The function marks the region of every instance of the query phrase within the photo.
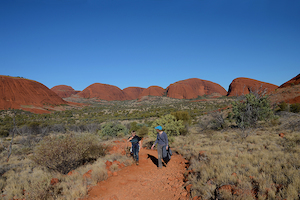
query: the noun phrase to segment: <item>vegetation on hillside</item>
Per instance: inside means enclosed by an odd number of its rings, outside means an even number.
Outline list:
[[[0,189],[4,199],[18,198],[35,199],[76,199],[86,195],[89,186],[107,178],[107,173],[104,162],[118,160],[129,164],[127,156],[107,154],[107,148],[115,138],[127,138],[130,131],[135,130],[138,135],[145,138],[144,146],[149,147],[147,142],[155,137],[154,127],[161,124],[169,136],[172,149],[185,157],[189,162],[189,168],[185,175],[187,180],[186,186],[191,185],[189,193],[192,197],[199,196],[205,199],[298,199],[300,192],[300,156],[300,117],[297,111],[297,104],[283,104],[273,107],[269,104],[267,96],[257,96],[250,94],[242,98],[197,99],[192,101],[182,100],[170,100],[163,98],[142,102],[137,101],[94,103],[87,107],[40,115],[22,111],[0,111],[0,133],[2,137],[0,147],[0,159],[2,164],[0,168]],[[6,162],[10,141],[13,145],[11,158]],[[91,179],[84,179],[83,175],[92,168]],[[51,184],[52,178],[59,180],[59,184]],[[12,140],[12,131],[15,131],[16,137]]]

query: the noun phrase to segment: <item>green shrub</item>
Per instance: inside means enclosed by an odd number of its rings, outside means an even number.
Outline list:
[[[267,96],[265,95],[256,94],[251,92],[250,94],[245,95],[245,99],[242,101],[238,101],[232,102],[232,107],[233,117],[236,121],[238,127],[244,129],[248,127],[252,127],[256,126],[257,122],[260,120],[267,120],[273,118],[274,115],[270,105],[270,103]]]
[[[138,123],[134,121],[135,122],[131,122],[130,124],[130,128],[129,132],[133,131],[137,131],[139,128]]]
[[[286,102],[282,102],[278,105],[280,109],[280,111],[288,111],[289,110],[289,106]]]
[[[123,136],[128,134],[128,129],[123,125],[119,123],[115,123],[109,122],[102,125],[101,129],[100,134],[102,137],[107,136],[114,137],[119,136]]]
[[[60,136],[46,137],[35,147],[34,152],[33,161],[40,165],[47,167],[49,169],[65,174],[72,170],[73,170],[87,162],[95,160],[99,157],[105,155],[105,150],[99,142],[98,138],[94,135],[90,134],[76,135],[71,134],[64,136]]]
[[[300,104],[298,103],[294,103],[296,104],[291,104],[290,107],[290,111],[294,113],[299,113],[300,111]]]
[[[172,112],[171,115],[175,116],[176,120],[179,121],[177,120],[182,120],[184,124],[189,124],[190,126],[191,122],[191,119],[190,114],[186,111],[175,111],[177,112]]]
[[[176,120],[175,116],[171,115],[172,114],[168,114],[164,116],[163,116],[160,118],[153,121],[151,129],[149,133],[149,136],[154,139],[155,138],[156,138],[157,133],[155,129],[156,126],[162,126],[164,131],[165,131],[170,138],[168,139],[172,139],[173,136],[177,136],[180,135],[180,130],[184,128],[183,121],[181,120]]]
[[[143,126],[137,130],[137,132],[138,136],[143,138],[144,137],[148,135],[149,129],[148,127],[144,126]]]

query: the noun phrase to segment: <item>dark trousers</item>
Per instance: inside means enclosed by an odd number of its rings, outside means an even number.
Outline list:
[[[132,151],[134,159],[137,161],[139,161],[139,145],[133,145],[132,147]]]

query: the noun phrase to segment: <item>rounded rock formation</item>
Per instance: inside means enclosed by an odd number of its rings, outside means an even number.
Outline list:
[[[248,78],[244,78],[240,77],[242,78],[237,78],[232,81],[229,87],[229,89],[227,95],[228,96],[239,96],[249,94],[250,91],[260,91],[267,90],[267,93],[269,93],[275,90],[275,89],[279,87],[276,85],[260,81],[253,79]]]
[[[166,90],[159,86],[152,86],[148,87],[149,88],[143,90],[141,94],[139,95],[139,99],[140,99],[145,96],[164,96],[165,94],[165,92]]]
[[[83,98],[93,98],[110,101],[118,100],[119,101],[127,100],[129,97],[119,88],[115,86],[111,85],[98,83],[94,83],[86,88],[82,91],[77,94],[79,96]]]
[[[297,76],[286,82],[280,86],[278,87],[281,88],[288,87],[300,84],[300,74],[297,75]]]
[[[138,99],[139,95],[143,92],[144,88],[138,87],[128,87],[124,89],[123,88],[123,92],[127,95],[128,99],[126,100],[131,100]]]
[[[45,105],[55,105],[66,104],[67,102],[65,101],[54,92],[52,91],[44,85],[40,83],[35,81],[22,78],[13,77],[5,76],[0,76],[0,109],[20,109],[24,105],[29,105],[41,107]]]
[[[176,82],[167,87],[167,96],[172,98],[181,99],[194,99],[200,96],[214,94],[212,93],[217,93],[223,96],[224,96],[228,93],[227,92],[223,87],[216,83],[210,81],[198,79],[199,78],[190,78],[192,79],[188,79]]]
[[[80,91],[75,91],[71,86],[63,85],[57,85],[59,86],[55,86],[51,88],[52,91],[56,93],[56,94],[62,98],[66,98],[69,97],[74,94],[76,94]]]

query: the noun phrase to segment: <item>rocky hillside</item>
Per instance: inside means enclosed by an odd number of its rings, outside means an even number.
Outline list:
[[[227,96],[237,96],[249,94],[249,91],[254,91],[259,90],[261,91],[265,89],[267,90],[267,93],[270,93],[274,91],[274,90],[279,87],[277,86],[276,85],[264,82],[253,79],[247,78],[235,78],[231,83],[228,91]]]
[[[19,109],[23,106],[39,107],[43,107],[46,105],[55,105],[66,104],[66,102],[54,92],[52,91],[44,85],[40,83],[35,81],[22,78],[11,77],[7,76],[0,76],[0,109]],[[26,109],[29,110],[31,109]]]
[[[131,100],[138,99],[140,94],[143,92],[144,88],[136,87],[129,87],[124,89],[123,90],[123,91],[128,98],[128,100]]]
[[[202,80],[197,78],[193,78],[191,79],[190,79],[179,81],[168,86],[166,90],[167,92],[167,96],[172,98],[183,99],[193,99],[199,97],[197,96],[209,95],[215,93],[217,93],[223,96],[227,94],[227,92],[223,87],[216,83],[210,81]]]
[[[279,87],[279,88],[290,87],[295,85],[299,85],[300,83],[300,74],[297,75],[297,76],[286,82],[280,86]]]
[[[270,94],[270,98],[273,104],[274,103],[278,103],[282,102],[291,103],[300,103],[300,74],[297,75],[297,76],[288,81],[283,84],[277,89]]]
[[[86,88],[82,91],[77,94],[79,96],[83,98],[93,98],[110,101],[116,100],[120,101],[127,100],[129,97],[119,88],[115,86],[111,85],[98,83],[94,83]]]
[[[164,96],[165,94],[165,89],[161,88],[163,87],[155,86],[151,86],[143,90],[141,94],[139,95],[139,99],[140,99],[145,96]]]
[[[56,93],[56,94],[62,98],[66,98],[72,96],[70,95],[76,94],[81,91],[75,91],[71,86],[63,85],[57,85],[59,86],[55,86],[51,88],[52,91]]]

